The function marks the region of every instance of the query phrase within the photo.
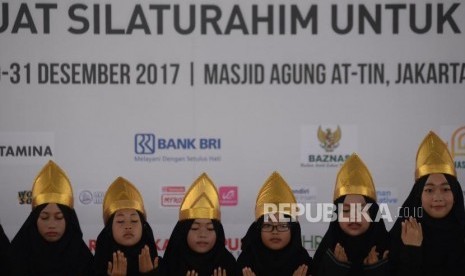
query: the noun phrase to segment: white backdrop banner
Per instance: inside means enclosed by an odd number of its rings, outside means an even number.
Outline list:
[[[331,203],[337,171],[348,155],[356,151],[371,170],[381,202],[388,204],[393,214],[405,199],[413,183],[416,150],[426,133],[432,129],[445,140],[454,154],[460,182],[465,183],[465,3],[451,0],[415,1],[373,0],[335,1],[312,0],[228,1],[106,1],[88,0],[66,1],[0,1],[0,220],[11,240],[30,212],[32,181],[48,159],[53,159],[69,174],[74,190],[75,206],[86,241],[92,249],[98,234],[103,227],[101,206],[106,188],[120,175],[135,183],[143,194],[150,224],[154,229],[160,255],[178,218],[178,208],[188,186],[203,172],[207,172],[218,187],[229,249],[238,255],[241,238],[254,218],[254,204],[259,188],[274,169],[281,173],[302,203]],[[302,221],[304,247],[313,253],[328,227],[327,223]]]

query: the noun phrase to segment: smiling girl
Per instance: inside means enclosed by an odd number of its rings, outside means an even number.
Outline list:
[[[453,159],[448,150],[446,145],[434,132],[430,132],[424,139],[418,150],[416,160],[415,183],[409,195],[402,206],[402,213],[412,215],[398,218],[390,232],[391,248],[390,257],[391,261],[392,275],[396,276],[419,275],[425,276],[436,275],[445,275],[452,276],[465,275],[465,209],[462,189],[457,177]]]

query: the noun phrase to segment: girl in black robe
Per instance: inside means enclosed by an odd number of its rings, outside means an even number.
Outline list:
[[[93,256],[89,249],[82,239],[82,233],[77,216],[74,210],[64,205],[56,204],[61,211],[66,222],[66,227],[63,236],[57,242],[47,242],[40,234],[37,227],[37,223],[40,213],[49,203],[45,203],[35,207],[21,228],[12,241],[10,254],[11,268],[11,276],[65,276],[84,276],[93,275]]]
[[[341,228],[338,220],[332,221],[314,256],[311,272],[311,276],[330,276],[334,275],[349,276],[389,275],[387,259],[382,258],[386,251],[388,246],[388,233],[383,219],[376,219],[379,208],[378,204],[373,200],[364,195],[365,202],[372,204],[368,211],[371,221],[367,231],[357,236],[351,236],[344,232]],[[365,259],[374,246],[376,246],[376,251],[381,260],[372,265],[363,264]],[[343,247],[348,259],[348,263],[337,260],[334,254],[335,248],[337,244]],[[338,207],[343,203],[346,196],[340,196],[334,203],[336,206],[336,214],[339,214]]]
[[[143,215],[137,212],[140,218],[140,222],[142,223],[142,236],[138,243],[132,246],[124,246],[117,243],[113,237],[112,230],[112,226],[115,214],[111,215],[103,230],[102,230],[98,236],[96,245],[95,258],[96,276],[107,276],[108,262],[113,262],[113,253],[119,251],[123,253],[127,261],[127,276],[148,275],[158,275],[158,269],[155,269],[146,273],[139,273],[139,255],[144,247],[148,246],[151,260],[155,260],[158,255],[152,229],[145,219]]]
[[[250,268],[255,275],[260,276],[283,276],[292,275],[300,266],[305,265],[310,268],[312,264],[312,260],[307,251],[302,245],[301,234],[301,228],[299,222],[295,221],[290,222],[291,239],[288,245],[280,250],[274,250],[265,246],[261,237],[261,231],[264,220],[263,214],[259,219],[252,223],[243,239],[242,237],[241,253],[237,260],[238,266],[238,275],[242,275],[242,269],[246,268]],[[289,215],[284,217],[290,218]]]
[[[214,275],[214,270],[222,269],[226,271],[226,275],[230,276],[234,276],[236,271],[236,261],[233,255],[225,248],[225,234],[221,222],[215,219],[211,219],[216,236],[216,240],[212,249],[206,253],[198,253],[193,251],[189,246],[187,240],[188,233],[196,219],[186,219],[178,221],[172,233],[167,247],[163,257],[163,261],[160,268],[163,276],[186,276],[186,273],[194,270],[198,276],[209,276]]]
[[[423,176],[416,181],[409,195],[401,208],[400,213],[402,216],[397,219],[393,227],[390,231],[390,237],[391,247],[389,256],[392,270],[392,275],[397,276],[414,276],[419,275],[424,276],[443,275],[452,276],[465,275],[465,212],[463,195],[463,191],[456,177],[448,174],[443,174],[447,181],[453,194],[454,202],[452,209],[446,217],[442,218],[433,218],[425,211],[421,212],[422,203],[421,200],[423,190],[426,182],[430,174]],[[401,238],[402,224],[410,216],[415,217],[417,221],[421,224],[423,238],[421,246],[404,245]]]

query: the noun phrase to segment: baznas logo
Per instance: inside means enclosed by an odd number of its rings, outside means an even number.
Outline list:
[[[321,124],[318,129],[317,135],[320,142],[320,146],[327,152],[332,152],[339,146],[339,142],[342,136],[341,130],[339,126],[337,128],[334,132],[329,128],[326,129],[326,131],[322,131]]]

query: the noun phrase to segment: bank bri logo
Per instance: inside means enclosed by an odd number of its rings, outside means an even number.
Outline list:
[[[134,153],[135,151],[134,161],[139,162],[169,162],[173,163],[196,162],[221,162],[222,159],[221,152],[222,143],[221,138],[190,137],[186,138],[167,138],[147,132],[145,133],[137,133],[134,137]]]
[[[212,150],[221,149],[221,138],[163,138],[157,137],[152,133],[139,133],[135,135],[135,154],[155,154],[156,149],[161,150],[194,150],[198,149],[205,150]]]
[[[155,154],[155,135],[151,133],[140,133],[135,135],[135,153],[138,154]]]

